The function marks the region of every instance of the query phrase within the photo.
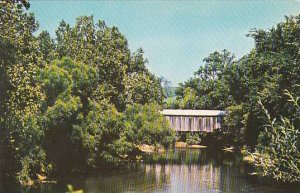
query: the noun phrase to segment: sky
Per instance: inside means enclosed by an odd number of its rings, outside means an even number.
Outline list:
[[[177,86],[178,82],[183,82],[193,76],[195,71],[203,64],[203,59],[213,52],[226,49],[235,54],[237,59],[248,53],[254,47],[254,42],[252,38],[246,36],[252,28],[257,28],[268,29],[280,22],[284,20],[284,15],[296,15],[300,14],[300,0],[262,1],[264,0],[250,1],[239,0],[233,1],[226,0],[210,1],[148,1],[144,0],[136,1],[77,1],[68,0],[60,1],[30,0],[31,4],[30,11],[33,12],[40,25],[39,31],[46,30],[54,37],[56,29],[62,19],[73,25],[77,16],[88,15],[94,15],[95,20],[104,20],[107,26],[117,26],[127,39],[132,52],[136,51],[139,47],[143,48],[145,55],[149,62],[148,66],[149,70],[157,76],[162,76],[171,81],[173,86]]]

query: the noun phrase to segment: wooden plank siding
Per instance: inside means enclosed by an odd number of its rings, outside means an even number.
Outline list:
[[[164,116],[169,122],[170,123],[170,127],[176,131],[185,132],[211,132],[222,127],[222,120],[224,115],[225,117],[225,111],[211,110],[172,110],[168,109],[161,112]]]

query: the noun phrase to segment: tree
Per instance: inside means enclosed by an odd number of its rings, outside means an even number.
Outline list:
[[[132,88],[133,85],[129,86],[130,82],[135,82],[136,80],[143,81],[143,90],[147,89],[151,92],[156,92],[149,97],[155,96],[157,102],[162,103],[163,97],[161,89],[161,85],[159,85],[156,77],[150,73],[146,67],[148,61],[144,58],[142,48],[138,49],[135,53],[131,54],[126,38],[120,33],[117,27],[108,27],[105,22],[100,20],[95,24],[94,21],[93,16],[83,16],[76,19],[75,26],[71,26],[64,21],[61,22],[56,32],[56,37],[54,43],[54,54],[56,58],[60,59],[65,56],[69,57],[77,61],[80,61],[97,69],[98,78],[98,85],[94,94],[106,99],[116,106],[118,110],[123,111],[129,100],[133,100],[127,98],[133,90],[137,92],[141,85],[136,88]],[[49,47],[51,41],[47,38],[47,34],[44,33],[39,36],[44,38],[40,41],[44,44],[42,47]],[[152,101],[147,96],[146,98],[137,100],[144,104]],[[149,90],[149,83],[155,86]]]
[[[180,85],[181,88],[177,89],[176,93],[178,100],[187,100],[185,95],[187,94],[186,89],[189,88],[196,92],[195,93],[193,98],[198,98],[190,103],[183,102],[181,108],[209,109],[224,109],[228,104],[232,104],[232,100],[233,96],[228,92],[230,92],[227,78],[229,78],[227,74],[230,70],[229,69],[233,66],[234,60],[234,55],[227,51],[228,50],[223,50],[223,53],[215,52],[208,57],[204,59],[205,65],[200,67],[198,71],[195,72],[195,77]],[[184,107],[186,103],[188,106]]]
[[[130,55],[130,51],[128,47],[127,41],[123,35],[119,31],[117,27],[108,28],[103,21],[100,20],[94,25],[93,16],[83,16],[76,19],[76,23],[74,27],[72,27],[64,21],[61,22],[56,32],[56,39],[58,58],[61,58],[65,56],[69,57],[77,61],[80,61],[96,68],[99,77],[98,90],[102,90],[104,97],[108,99],[120,109],[123,109],[123,99],[121,94],[124,90],[123,78],[125,77],[126,71],[129,65]]]
[[[169,128],[169,124],[167,122],[159,112],[160,107],[154,103],[142,105],[136,103],[127,107],[126,111],[124,112],[125,120],[125,128],[122,135],[130,142],[136,145],[142,144],[155,145],[162,145],[165,147],[170,147],[174,140],[175,135],[174,131]]]
[[[124,92],[125,104],[134,104],[132,103],[144,104],[156,102],[160,104],[162,104],[163,95],[163,91],[159,81],[155,76],[149,73],[138,73],[134,72],[124,78],[125,90]]]
[[[35,83],[35,76],[42,62],[40,60],[37,40],[33,33],[38,29],[38,25],[35,20],[33,14],[29,14],[24,10],[30,6],[26,1],[1,1],[0,4],[0,29],[1,33],[0,38],[0,74],[1,80],[0,87],[1,91],[0,104],[0,144],[7,159],[5,159],[11,167],[4,168],[4,171],[11,173],[18,172],[18,179],[25,183],[29,182],[31,178],[36,178],[35,173],[45,171],[47,166],[45,162],[44,150],[40,147],[43,136],[40,117],[41,113],[40,108],[41,101],[44,99],[44,95],[39,84]]]
[[[61,22],[56,32],[56,38],[52,39],[47,31],[42,31],[38,36],[34,35],[38,27],[33,14],[29,14],[25,8],[29,7],[28,1],[1,1],[0,6],[0,76],[1,80],[0,85],[0,148],[4,155],[5,163],[0,166],[1,171],[13,176],[17,173],[17,178],[22,184],[27,185],[45,175],[56,175],[78,169],[82,171],[90,168],[99,168],[105,164],[116,166],[128,161],[128,156],[134,152],[139,144],[144,142],[169,146],[173,138],[173,134],[158,111],[159,106],[149,103],[162,103],[164,97],[163,92],[159,79],[148,71],[142,49],[133,54],[129,51],[127,40],[119,31],[117,27],[108,27],[101,20],[94,24],[93,16],[85,16],[77,18],[75,26],[71,26],[65,22]],[[139,106],[135,106],[137,114],[143,115],[143,120],[137,125],[134,119],[127,119],[126,109],[135,105],[139,102]],[[137,140],[129,137],[128,133],[134,133],[139,130],[139,126],[143,126],[145,133],[140,133]],[[150,131],[150,124],[158,124],[159,128]]]
[[[263,125],[267,124],[258,102],[261,100],[264,104],[265,108],[269,110],[270,116],[280,120],[280,116],[287,116],[294,113],[292,105],[286,102],[287,98],[282,91],[286,89],[298,95],[299,91],[293,86],[300,82],[300,69],[299,65],[300,57],[299,32],[300,26],[299,24],[300,16],[285,17],[285,21],[278,24],[269,30],[255,29],[250,32],[249,36],[254,38],[255,46],[250,53],[238,60],[234,60],[234,55],[225,50],[222,53],[214,52],[204,59],[205,64],[196,71],[195,76],[179,86],[176,92],[177,96],[177,103],[182,103],[181,108],[210,109],[227,109],[230,114],[226,120],[232,132],[240,136],[234,141],[239,141],[239,144],[245,144],[254,148],[257,143],[258,136],[263,130]],[[186,88],[191,88],[194,94],[190,97],[192,95],[187,95]],[[188,98],[192,98],[191,104],[186,102]],[[243,137],[244,141],[240,142]],[[241,138],[240,134],[244,135]]]
[[[55,55],[54,50],[55,52],[55,46],[54,41],[50,36],[50,34],[46,31],[42,31],[38,36],[39,50],[42,55],[42,61],[46,64],[48,64],[55,59]]]

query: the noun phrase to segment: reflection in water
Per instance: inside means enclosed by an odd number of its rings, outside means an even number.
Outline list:
[[[249,170],[246,165],[242,165],[240,156],[232,153],[212,153],[206,150],[175,149],[164,154],[156,155],[144,155],[144,163],[132,164],[125,168],[101,172],[91,176],[74,177],[71,181],[67,179],[56,185],[43,185],[40,190],[32,191],[29,192],[35,192],[52,193],[57,192],[61,193],[66,191],[66,184],[71,183],[77,188],[82,188],[87,193],[131,193],[135,192],[154,193],[197,193],[201,192],[208,193],[218,193],[222,192],[231,193],[263,193],[300,192],[300,187],[294,187],[290,190],[285,191],[283,187],[278,186],[264,182],[256,177],[251,177],[247,174]]]

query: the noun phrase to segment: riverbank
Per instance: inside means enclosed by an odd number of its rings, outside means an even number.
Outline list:
[[[179,142],[181,141],[175,143],[175,145],[176,148],[188,148],[199,149],[203,149],[207,148],[207,146],[195,144],[188,144],[185,142]]]
[[[163,153],[167,150],[166,149],[160,146],[157,147],[153,145],[141,144],[142,145],[137,145],[138,150],[144,153]],[[184,148],[199,149],[203,149],[207,148],[207,146],[196,144],[187,144],[186,142],[182,142],[178,141],[180,142],[176,142],[174,146],[176,148]]]

